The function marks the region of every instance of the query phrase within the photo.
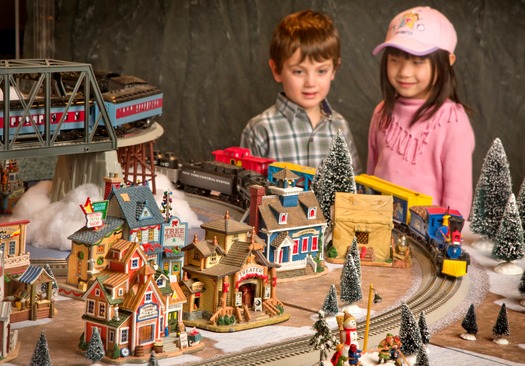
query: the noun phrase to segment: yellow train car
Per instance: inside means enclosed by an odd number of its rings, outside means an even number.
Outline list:
[[[299,178],[296,183],[298,187],[302,187],[306,191],[312,188],[311,187],[312,181],[316,173],[316,169],[312,167],[297,164],[288,162],[274,162],[268,165],[268,179],[271,183],[275,183],[273,177],[274,174],[286,168],[290,171],[299,176]]]
[[[396,184],[387,181],[372,175],[362,174],[355,178],[357,189],[357,193],[366,194],[370,194],[393,195],[393,218],[394,222],[401,223],[408,225],[410,221],[410,207],[415,206],[428,206],[432,205],[432,197]]]

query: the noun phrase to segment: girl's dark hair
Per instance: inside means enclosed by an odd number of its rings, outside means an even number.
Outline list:
[[[410,125],[420,120],[427,120],[433,116],[445,102],[447,98],[463,106],[468,109],[460,100],[457,93],[455,71],[450,63],[449,52],[442,50],[438,50],[425,56],[418,56],[424,59],[430,59],[432,72],[431,79],[435,82],[429,86],[429,96],[423,104],[415,113],[411,120]],[[390,124],[392,120],[392,115],[395,103],[399,95],[388,79],[387,68],[388,57],[391,56],[409,58],[413,56],[397,48],[387,47],[381,59],[380,73],[380,77],[383,100],[383,106],[381,110],[380,127],[386,129]]]

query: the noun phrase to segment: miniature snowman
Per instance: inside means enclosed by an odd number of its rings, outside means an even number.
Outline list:
[[[356,318],[352,315],[346,311],[344,313],[343,328],[340,332],[340,340],[344,345],[343,354],[347,355],[351,344],[355,344],[359,350],[359,345],[357,341],[358,336],[357,335],[357,327]]]

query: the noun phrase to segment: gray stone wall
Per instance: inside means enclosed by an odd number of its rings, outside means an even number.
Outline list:
[[[366,161],[368,124],[373,108],[380,101],[378,57],[371,56],[372,49],[383,40],[389,21],[395,14],[412,6],[426,4],[441,10],[455,25],[459,37],[456,67],[461,97],[473,108],[472,121],[477,141],[474,162],[474,175],[476,180],[484,157],[493,139],[500,136],[510,161],[516,194],[525,174],[524,142],[525,100],[524,73],[525,61],[525,0],[482,1],[478,0],[432,1],[337,0],[316,1],[250,0],[132,0],[128,1],[86,0],[55,0],[55,59],[92,63],[95,68],[136,75],[161,87],[164,93],[164,112],[161,121],[166,133],[158,140],[157,149],[174,152],[183,160],[212,158],[211,151],[239,144],[239,136],[248,119],[274,103],[279,86],[274,82],[267,64],[269,39],[272,31],[281,18],[289,13],[307,8],[324,11],[334,18],[343,42],[342,64],[332,88],[329,99],[333,106],[351,122],[362,161]],[[31,39],[31,23],[28,19],[27,39]],[[28,0],[28,11],[31,18],[31,5],[37,0]]]

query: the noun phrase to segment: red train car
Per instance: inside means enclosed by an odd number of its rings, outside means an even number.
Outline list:
[[[252,156],[249,149],[233,146],[223,149],[225,150],[216,150],[211,153],[215,156],[216,161],[234,165],[241,166],[248,170],[253,170],[258,172],[266,176],[268,175],[268,165],[276,161],[274,159]]]

